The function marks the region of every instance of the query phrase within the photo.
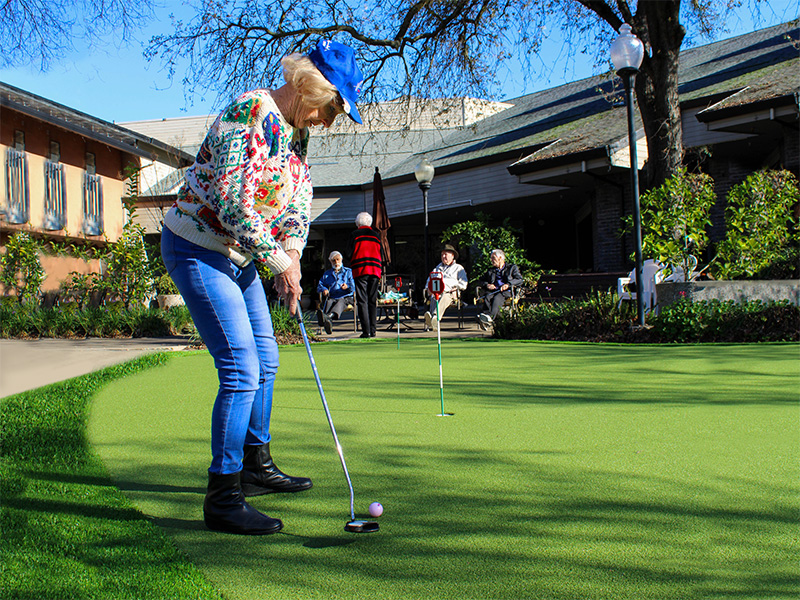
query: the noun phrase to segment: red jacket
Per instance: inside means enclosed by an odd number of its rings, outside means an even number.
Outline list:
[[[381,249],[380,238],[377,232],[369,227],[360,227],[352,233],[348,246],[350,257],[350,266],[353,272],[353,277],[358,277],[370,275],[380,277],[382,273],[381,258]]]

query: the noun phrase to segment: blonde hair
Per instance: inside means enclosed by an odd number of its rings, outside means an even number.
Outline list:
[[[311,108],[319,108],[337,100],[341,104],[338,91],[322,74],[308,57],[301,54],[295,53],[284,57],[281,61],[284,78],[295,90],[305,104]]]

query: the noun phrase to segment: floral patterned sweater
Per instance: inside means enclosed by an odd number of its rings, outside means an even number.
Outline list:
[[[218,251],[242,267],[254,260],[265,261],[273,273],[284,272],[292,263],[287,251],[294,249],[301,253],[306,243],[309,228],[312,186],[306,159],[308,139],[308,129],[297,130],[284,119],[268,90],[259,89],[242,94],[214,122],[201,146],[194,163],[185,173],[185,182],[174,205],[165,216],[164,223],[173,233],[205,248]]]

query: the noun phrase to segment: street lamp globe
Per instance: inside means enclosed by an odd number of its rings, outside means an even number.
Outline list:
[[[421,186],[425,184],[430,185],[434,177],[435,170],[432,164],[426,159],[424,158],[416,167],[414,173],[416,179]]]
[[[643,44],[632,32],[630,25],[626,23],[620,26],[619,35],[612,44],[610,50],[611,59],[617,72],[626,71],[638,71],[642,63],[644,55],[644,48]]]

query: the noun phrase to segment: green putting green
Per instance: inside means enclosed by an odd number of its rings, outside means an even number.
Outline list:
[[[91,441],[119,485],[230,598],[564,599],[793,598],[797,592],[799,488],[798,345],[637,346],[460,340],[443,342],[444,407],[453,417],[441,417],[436,340],[386,341],[315,344],[314,355],[355,488],[356,516],[366,517],[369,502],[380,501],[385,510],[378,533],[357,535],[342,531],[349,516],[349,495],[304,347],[283,347],[273,410],[273,456],[285,472],[313,477],[314,489],[300,494],[253,498],[254,507],[285,522],[283,533],[265,537],[246,537],[207,532],[202,523],[202,503],[210,454],[208,429],[217,380],[211,357],[202,352],[176,355],[166,365],[113,382],[94,398],[89,427]]]

